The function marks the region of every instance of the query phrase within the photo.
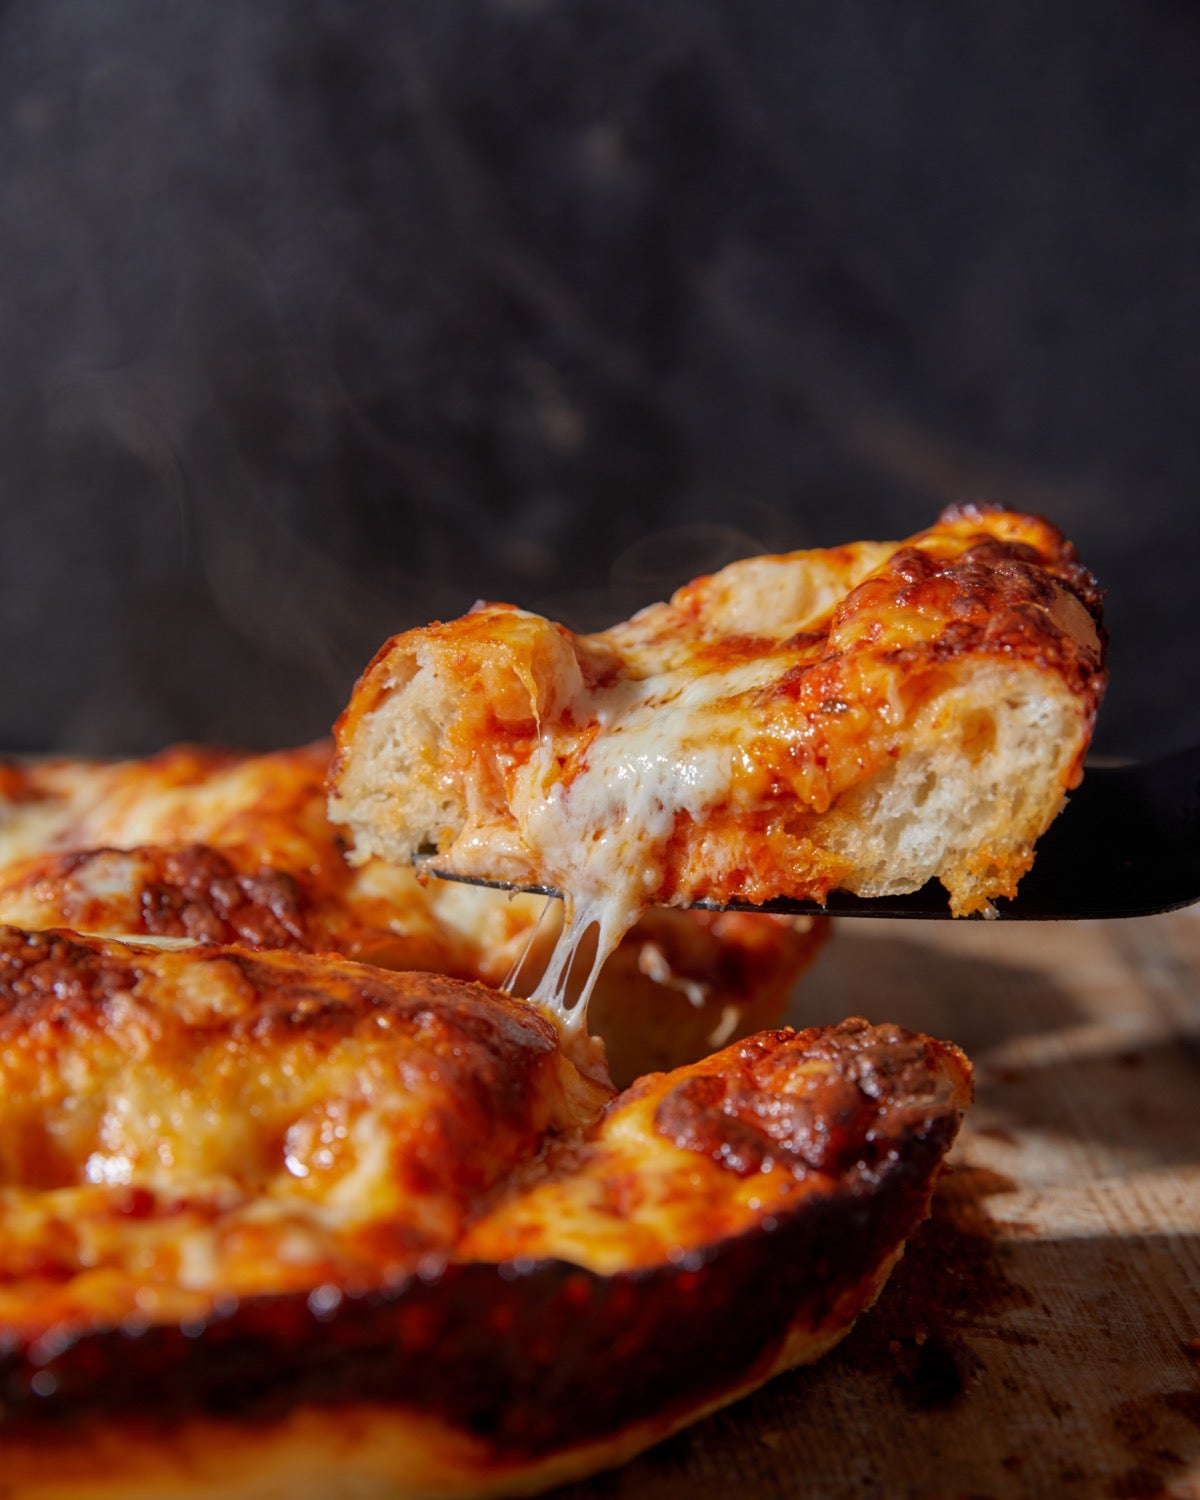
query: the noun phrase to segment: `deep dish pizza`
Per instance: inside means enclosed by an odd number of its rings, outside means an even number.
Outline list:
[[[443,976],[396,973],[339,958],[209,945],[155,948],[63,933],[0,929],[0,1489],[6,1500],[150,1500],[169,1495],[313,1497],[520,1494],[620,1461],[704,1412],[829,1349],[875,1296],[908,1235],[926,1213],[932,1184],[970,1094],[969,1068],[957,1049],[861,1020],[810,1032],[767,1031],[676,1072],[650,1075],[619,1096],[568,1057],[557,1022],[529,1003]]]
[[[387,642],[363,675],[339,724],[331,816],[350,828],[358,854],[404,863],[427,849],[446,873],[553,887],[564,893],[574,938],[594,927],[600,961],[648,905],[793,897],[822,899],[835,887],[867,896],[909,891],[940,877],[957,915],[983,910],[1015,889],[1042,834],[1079,778],[1105,679],[1098,590],[1067,540],[1046,521],[994,508],[964,505],[904,543],[868,543],[738,562],[603,632],[585,637],[510,605],[482,605],[458,620],[410,632]],[[576,948],[566,942],[543,994],[552,999]]]
[[[673,909],[694,900],[902,890],[939,875],[962,913],[1009,893],[1079,771],[1104,679],[1097,589],[1065,540],[1043,521],[968,506],[903,545],[870,543],[736,564],[612,630],[585,638],[505,605],[393,640],[369,667],[339,725],[331,814],[352,831],[352,863],[324,807],[328,746],[254,758],[181,748],[143,762],[0,766],[0,924],[0,1007],[0,1500],[524,1495],[613,1464],[834,1344],[870,1304],[919,1221],[970,1096],[970,1066],[954,1046],[860,1019],[799,1033],[773,1025],[821,930],[756,914]],[[561,888],[570,909],[556,947],[555,905],[416,877],[410,861],[425,846],[451,871]]]
[[[345,859],[343,838],[325,816],[330,745],[322,743],[260,756],[182,745],[141,760],[106,762],[62,759],[0,766],[0,921],[30,928],[60,927],[105,935],[181,938],[310,952],[331,951],[386,967],[440,972],[528,993],[544,970],[562,921],[557,902],[438,882],[421,884],[411,868],[373,860],[352,867]],[[827,924],[808,918],[760,920],[734,913],[651,911],[609,958],[592,1003],[591,1029],[606,1040],[613,1079],[624,1084],[645,1071],[690,1061],[748,1032],[779,1023],[796,978],[821,946]]]

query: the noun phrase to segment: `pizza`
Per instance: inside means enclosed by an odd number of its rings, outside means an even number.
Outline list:
[[[954,1045],[862,1019],[798,1031],[778,1026],[791,985],[821,939],[823,925],[689,905],[906,890],[940,877],[958,914],[985,911],[1012,891],[1080,771],[1105,679],[1097,586],[1061,533],[1040,519],[967,505],[904,543],[867,543],[737,563],[604,632],[584,637],[506,604],[394,638],[370,664],[328,744],[257,757],[180,746],[145,761],[0,766],[0,994],[0,1500],[527,1495],[615,1464],[787,1369],[821,1357],[871,1304],[922,1217],[971,1093],[970,1065]],[[425,878],[412,864],[425,851],[448,873],[559,889],[563,903]]]
[[[946,511],[935,525],[902,543],[867,543],[739,561],[603,632],[584,636],[509,604],[483,604],[459,619],[408,632],[387,642],[365,671],[338,726],[330,816],[349,829],[357,855],[403,864],[428,851],[440,873],[556,888],[565,897],[569,933],[538,997],[567,1007],[561,988],[585,932],[597,932],[596,966],[647,907],[793,897],[823,901],[833,888],[870,896],[915,890],[936,876],[946,886],[955,915],[990,911],[1032,864],[1034,845],[1079,779],[1105,680],[1099,589],[1064,536],[1043,519],[970,504]],[[570,1013],[583,1026],[584,1003]]]
[[[261,755],[179,745],[144,759],[105,762],[63,758],[0,765],[0,921],[31,929],[58,927],[105,935],[185,939],[307,952],[330,951],[385,967],[439,972],[528,994],[545,969],[562,921],[556,903],[474,887],[420,882],[411,867],[372,859],[352,867],[345,858],[345,841],[325,814],[331,746],[325,742]],[[797,978],[818,951],[828,924],[811,918],[754,919],[737,913],[650,911],[610,956],[593,999],[591,1030],[605,1039],[613,1080],[625,1084],[643,1072],[693,1060],[742,1035],[779,1023]]]
[[[168,1495],[252,1497],[524,1494],[614,1463],[834,1344],[872,1300],[917,1223],[971,1092],[969,1066],[955,1047],[856,1019],[828,1029],[767,1031],[617,1094],[543,1008],[474,983],[321,955],[161,938],[154,944],[7,927],[0,931],[0,1489],[6,1500],[154,1500]]]

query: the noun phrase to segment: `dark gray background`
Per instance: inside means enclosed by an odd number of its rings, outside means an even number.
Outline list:
[[[135,752],[181,737],[268,746],[323,733],[383,636],[486,597],[511,599],[595,627],[738,553],[910,533],[950,499],[989,496],[1057,519],[1108,587],[1114,680],[1099,748],[1140,755],[1200,738],[1197,479],[1200,475],[1200,15],[1183,2],[957,5],[854,0],[818,7],[748,0],[445,0],[390,4],[40,0],[0,8],[0,660],[0,747]]]

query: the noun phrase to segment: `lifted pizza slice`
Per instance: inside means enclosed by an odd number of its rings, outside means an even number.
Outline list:
[[[940,877],[957,915],[983,910],[1015,889],[1039,838],[1078,781],[1105,679],[1098,590],[1068,542],[1046,521],[993,508],[964,505],[905,543],[865,543],[738,562],[599,634],[583,636],[509,605],[482,605],[461,619],[409,632],[388,641],[365,672],[339,725],[330,816],[350,829],[358,855],[405,863],[427,850],[448,874],[557,888],[566,897],[572,941],[564,945],[543,997],[557,997],[582,933],[597,928],[600,959],[649,905],[810,898],[821,901],[836,887],[867,896],[909,891]]]

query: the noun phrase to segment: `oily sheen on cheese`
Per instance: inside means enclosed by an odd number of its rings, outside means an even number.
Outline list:
[[[561,1002],[581,934],[595,928],[601,960],[648,904],[824,897],[837,887],[867,896],[911,890],[938,876],[958,914],[990,910],[1032,863],[1034,845],[1078,779],[1105,679],[1098,590],[1067,541],[1046,521],[994,508],[963,505],[905,543],[870,543],[738,562],[606,631],[585,637],[509,605],[482,605],[461,619],[410,632],[386,644],[365,672],[338,727],[330,815],[350,828],[358,855],[404,863],[428,849],[447,873],[553,887],[566,897],[568,934],[538,995]]]
[[[546,967],[560,917],[541,900],[449,883],[421,884],[412,869],[375,859],[348,866],[342,836],[326,816],[326,777],[333,746],[323,743],[259,755],[180,745],[141,760],[0,763],[0,921],[30,928],[62,927],[111,936],[190,939],[305,952],[332,951],[387,967],[440,972],[528,993]],[[746,1033],[779,1023],[795,980],[821,944],[827,924],[812,918],[757,920],[734,913],[649,912],[610,956],[590,1006],[592,1029],[605,1040],[613,1080],[625,1084],[644,1071],[689,1061]]]
[[[170,1494],[263,1500],[526,1494],[618,1462],[785,1369],[825,1353],[873,1300],[928,1203],[933,1183],[970,1095],[970,1068],[955,1047],[865,1020],[801,1032],[769,1031],[617,1094],[570,1061],[558,1025],[537,1007],[474,984],[320,956],[212,945],[156,946],[0,927],[0,1494],[7,1500],[149,1500]]]

